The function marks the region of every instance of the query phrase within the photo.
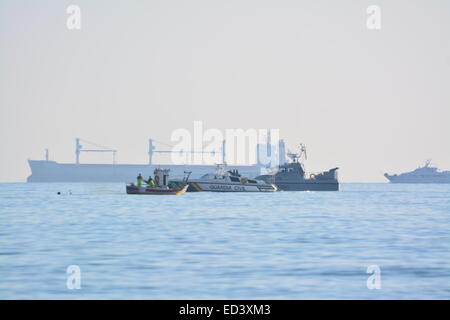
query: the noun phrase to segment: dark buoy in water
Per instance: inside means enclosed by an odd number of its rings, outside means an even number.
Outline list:
[[[61,192],[57,192],[57,195],[61,195]]]

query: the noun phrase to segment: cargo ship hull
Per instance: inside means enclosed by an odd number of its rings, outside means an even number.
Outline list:
[[[185,171],[192,171],[191,178],[198,178],[203,175],[215,170],[216,165],[184,165],[146,164],[142,165],[136,164],[83,164],[59,163],[54,161],[40,160],[28,160],[32,174],[27,178],[27,182],[118,182],[127,183],[135,180],[137,175],[140,173],[145,177],[153,173],[155,168],[161,168],[170,169],[171,175],[174,179],[183,177]],[[235,168],[244,174],[249,177],[254,177],[260,174],[260,166],[256,165],[248,165],[244,166],[230,166],[230,168]]]

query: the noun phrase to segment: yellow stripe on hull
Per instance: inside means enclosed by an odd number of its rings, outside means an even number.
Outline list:
[[[203,190],[197,183],[191,182],[191,184],[196,190],[197,191],[203,191]]]

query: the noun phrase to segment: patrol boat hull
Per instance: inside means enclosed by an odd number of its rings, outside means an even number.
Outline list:
[[[264,185],[253,185],[238,183],[217,183],[197,181],[191,181],[189,184],[188,192],[199,192],[203,191],[214,192],[274,192],[278,189],[272,185],[262,184]]]

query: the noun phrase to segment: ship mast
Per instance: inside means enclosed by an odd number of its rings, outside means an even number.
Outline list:
[[[292,160],[293,163],[298,162],[300,158],[304,155],[304,159],[307,160],[306,146],[302,143],[299,146],[300,153],[296,153],[288,152],[287,156]]]

